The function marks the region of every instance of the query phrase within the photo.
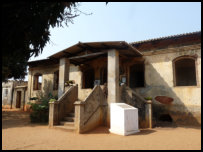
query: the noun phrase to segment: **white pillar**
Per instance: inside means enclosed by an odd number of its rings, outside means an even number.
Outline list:
[[[113,49],[113,50],[108,51],[108,104],[113,103],[119,102],[119,52],[117,50]]]
[[[70,64],[69,59],[65,58],[61,58],[60,60],[59,67],[59,78],[58,93],[58,98],[62,96],[65,91],[65,82],[69,80],[69,66]]]
[[[107,117],[107,126],[111,125],[110,124],[110,105],[111,103],[115,103],[119,102],[119,52],[117,50],[113,49],[108,51],[108,95],[107,100],[108,104]]]

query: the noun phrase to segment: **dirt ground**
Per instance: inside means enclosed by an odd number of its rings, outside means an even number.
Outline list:
[[[25,149],[34,150],[45,150],[49,149],[56,150],[63,150],[61,149],[70,150],[103,150],[101,149],[107,150],[107,149],[111,150],[115,149],[116,150],[194,150],[201,150],[201,128],[193,127],[162,127],[150,129],[141,129],[140,132],[134,135],[126,136],[122,136],[109,133],[108,130],[109,128],[104,127],[100,127],[96,129],[91,132],[84,134],[79,134],[72,132],[67,132],[53,129],[49,129],[47,125],[43,124],[31,124],[29,121],[29,113],[16,110],[10,110],[2,110],[2,150],[11,150],[9,149],[17,150]]]

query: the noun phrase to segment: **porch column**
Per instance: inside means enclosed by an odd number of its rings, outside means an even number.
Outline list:
[[[69,59],[65,58],[61,58],[60,60],[59,67],[59,78],[58,93],[58,98],[60,98],[65,91],[65,82],[69,80],[69,67],[70,63]]]
[[[113,103],[119,102],[119,52],[117,50],[113,49],[113,50],[108,51],[108,104]]]
[[[107,124],[110,124],[110,103],[115,103],[119,102],[119,52],[117,50],[113,49],[108,51],[108,96],[107,100],[109,107],[108,105],[107,120]]]

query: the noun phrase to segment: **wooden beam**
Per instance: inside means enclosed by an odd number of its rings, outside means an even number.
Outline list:
[[[88,50],[92,52],[97,52],[99,52],[95,50],[97,49],[93,49],[95,48],[89,46],[89,45],[82,43],[79,42],[77,45],[79,47],[83,49],[84,50]]]
[[[117,46],[113,45],[107,45],[102,43],[102,44],[105,48],[106,49],[117,49],[118,50],[123,49],[127,49],[127,47],[122,45],[122,47]]]
[[[84,46],[89,50],[95,52],[99,52],[97,51],[102,49],[100,48],[94,48],[90,46],[87,44],[83,43]]]
[[[103,43],[100,45],[104,46],[104,49],[109,49],[111,48],[107,45]]]
[[[79,56],[71,57],[68,59],[76,59],[81,58],[85,58],[93,56],[95,56],[107,53],[107,51],[102,51],[104,52],[93,53]]]
[[[81,63],[79,64],[83,64],[88,61],[94,60],[101,57],[105,57],[106,55],[107,54],[103,54],[99,55],[94,58],[89,58],[79,62]]]
[[[127,44],[131,50],[137,54],[137,55],[142,56],[144,55],[137,49],[131,45],[129,44]]]

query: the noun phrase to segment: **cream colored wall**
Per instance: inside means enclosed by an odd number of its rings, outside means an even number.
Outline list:
[[[160,52],[156,51],[144,53],[145,63],[145,87],[134,89],[138,92],[145,97],[149,96],[153,98],[153,103],[158,115],[158,113],[164,113],[164,111],[172,116],[175,121],[181,120],[180,116],[181,117],[185,117],[181,114],[185,113],[188,117],[196,118],[196,122],[201,123],[201,45],[198,49],[197,45],[196,47],[190,47],[186,48],[186,47],[179,48],[176,50],[171,51],[166,49],[165,52],[163,51]],[[185,55],[197,55],[197,78],[197,86],[174,86],[173,77],[173,68],[172,61],[176,58]],[[154,99],[157,96],[166,96],[170,97],[174,99],[173,103],[170,105],[161,104]]]
[[[54,72],[58,70],[59,68],[59,66],[57,65],[53,65],[51,66],[47,66],[31,68],[29,69],[28,82],[27,98],[27,102],[29,102],[30,97],[36,97],[43,93],[47,93],[51,92],[53,95],[57,95],[58,91],[59,90],[53,90],[53,84],[54,76]],[[41,73],[42,75],[42,85],[41,90],[33,90],[33,86],[34,76],[36,73]]]
[[[48,92],[53,92],[54,96],[58,94],[57,90],[53,91],[53,86],[54,72],[58,70],[59,69],[59,65],[54,65],[56,66],[51,66],[47,67],[43,66],[43,67],[30,68],[29,70],[28,81],[28,90],[27,101],[29,101],[29,98],[38,96],[43,92],[45,92],[45,90],[48,90]],[[69,75],[69,80],[75,80],[75,83],[78,84],[78,99],[84,101],[87,96],[91,93],[92,89],[82,89],[82,73],[80,70],[79,66],[76,66],[72,64],[70,64]],[[37,73],[41,73],[42,75],[42,89],[40,90],[33,90],[33,85],[34,75]],[[44,87],[47,86],[47,83],[49,87]]]
[[[201,55],[201,51],[199,48],[198,50],[194,50],[194,53],[198,55],[197,62],[198,73],[197,78],[198,82],[198,86],[176,86],[175,88],[173,81],[173,71],[172,60],[178,57],[182,55],[183,54],[180,55],[180,52],[177,52],[165,54],[160,54],[148,56],[145,56],[145,77],[146,85],[151,87],[164,86],[169,89],[169,88],[176,94],[178,98],[180,98],[183,103],[187,105],[201,105]],[[190,52],[186,51],[183,53],[186,55],[192,55]],[[174,101],[175,104],[180,104],[179,101],[175,100]]]
[[[74,66],[72,63],[70,66],[69,72],[70,70],[69,76],[69,80],[75,80],[75,83],[78,84],[78,99],[82,101],[84,101],[87,96],[91,93],[92,89],[82,89],[82,72],[80,70],[79,66]]]

